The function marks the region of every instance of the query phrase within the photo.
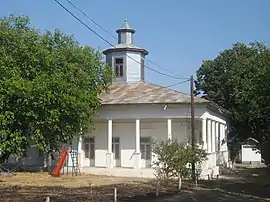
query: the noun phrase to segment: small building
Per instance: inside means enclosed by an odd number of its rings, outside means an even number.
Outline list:
[[[165,140],[172,139],[182,143],[191,143],[191,130],[190,95],[158,85],[145,82],[145,71],[144,60],[148,53],[145,49],[137,47],[133,44],[133,37],[135,30],[131,28],[126,20],[121,28],[116,31],[118,34],[118,43],[115,47],[111,47],[102,52],[105,54],[107,63],[111,66],[115,77],[109,93],[103,92],[100,96],[102,101],[102,105],[95,117],[95,130],[85,134],[80,138],[77,146],[79,155],[79,161],[81,172],[105,175],[137,177],[154,177],[152,165],[155,158],[150,145],[151,140]],[[222,144],[226,140],[227,120],[227,115],[221,108],[206,100],[195,96],[195,138],[196,144],[200,146],[208,152],[208,160],[202,163],[202,176],[219,175],[219,165],[227,165],[228,161],[228,151],[227,144]]]
[[[261,158],[261,154],[259,149],[257,148],[258,142],[256,139],[252,138],[249,138],[241,144],[241,148],[239,154],[239,161],[244,164],[248,163],[249,164],[260,164],[262,160]]]

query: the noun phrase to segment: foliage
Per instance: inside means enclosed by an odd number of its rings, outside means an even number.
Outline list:
[[[64,34],[58,30],[52,32],[48,31],[42,33],[30,26],[30,20],[26,17],[11,16],[0,19],[0,109],[0,132],[1,136],[0,155],[0,161],[6,160],[10,154],[20,157],[25,152],[28,147],[32,146],[44,151],[49,151],[63,143],[69,143],[77,136],[81,130],[91,130],[93,127],[93,116],[100,105],[99,93],[107,87],[111,80],[111,75],[110,68],[102,61],[102,55],[89,46],[81,46],[71,37]]]
[[[193,163],[199,165],[202,161],[206,159],[206,155],[207,155],[205,151],[197,147],[193,148],[189,145],[185,144],[180,144],[176,141],[166,140],[168,141],[154,142],[153,145],[153,151],[155,158],[153,163],[154,167],[157,172],[157,178],[162,179],[168,179],[178,177],[180,181],[179,182],[179,189],[181,189],[181,179],[184,178],[190,177],[191,172],[190,171],[190,167],[189,165]]]
[[[232,48],[225,50],[218,55],[215,59],[203,61],[203,63],[197,72],[196,90],[198,95],[201,93],[203,97],[214,102],[230,111],[232,113],[230,122],[232,131],[240,136],[240,141],[242,141],[249,137],[253,137],[259,141],[261,149],[266,151],[261,153],[263,154],[269,154],[270,148],[269,123],[270,107],[270,87],[270,49],[263,44],[258,42],[247,45],[240,43],[234,44]],[[265,155],[264,158],[269,158]]]

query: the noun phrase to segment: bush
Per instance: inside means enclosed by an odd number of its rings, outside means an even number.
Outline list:
[[[191,178],[191,166],[193,162],[196,165],[198,173],[200,173],[200,165],[203,160],[206,160],[206,155],[207,155],[205,151],[197,147],[193,148],[187,144],[180,144],[175,141],[167,140],[169,141],[153,142],[152,145],[153,151],[155,158],[153,164],[155,171],[155,173],[157,180],[166,180],[174,178],[179,178],[179,185],[178,187],[181,191],[182,183],[182,178]]]

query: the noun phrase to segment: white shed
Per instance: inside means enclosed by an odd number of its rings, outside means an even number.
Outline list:
[[[253,138],[249,138],[241,145],[240,156],[240,161],[243,163],[251,163],[249,164],[257,163],[261,163],[261,154],[259,150],[258,150],[256,146],[258,143],[259,142],[255,139]]]

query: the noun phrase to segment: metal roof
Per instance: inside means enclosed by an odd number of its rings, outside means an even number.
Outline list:
[[[129,26],[128,22],[128,19],[126,17],[124,23],[121,28],[124,29],[133,29]]]
[[[126,17],[124,24],[120,27],[122,28],[120,28],[115,32],[119,33],[117,32],[128,31],[132,31],[130,32],[135,33],[135,30],[133,28],[132,29],[128,23],[127,19]]]
[[[161,86],[144,82],[137,83],[116,83],[112,84],[109,88],[109,93],[103,92],[101,93],[100,98],[102,100],[102,104],[134,104],[167,103],[190,103],[190,95],[171,89]],[[203,98],[195,97],[194,99],[195,103],[209,103],[209,101]]]

